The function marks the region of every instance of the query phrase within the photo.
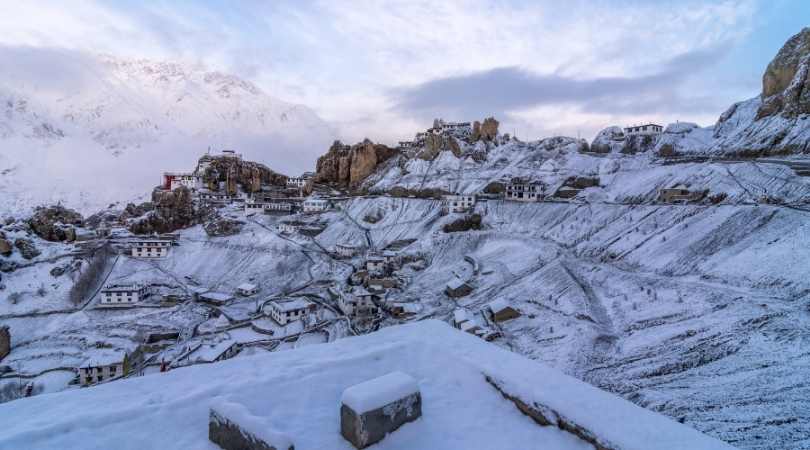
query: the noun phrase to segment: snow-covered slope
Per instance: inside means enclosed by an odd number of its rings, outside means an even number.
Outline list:
[[[653,449],[732,450],[731,446],[541,365],[455,330],[437,320],[387,328],[370,335],[261,356],[241,357],[219,364],[197,366],[131,379],[90,389],[36,397],[0,405],[5,424],[0,431],[0,447],[36,449],[131,449],[154,448],[170,449],[215,448],[208,440],[208,407],[223,401],[241,404],[263,425],[288,435],[297,449],[351,449],[351,445],[339,435],[339,407],[343,389],[396,370],[408,373],[417,380],[423,399],[423,417],[388,436],[374,448],[488,449],[542,448],[552,450],[585,450],[594,447],[576,435],[552,426],[540,426],[524,415],[484,378],[495,379],[502,390],[545,412],[580,427],[579,433],[589,435],[612,448],[632,450]]]
[[[197,157],[207,149],[236,148],[249,159],[264,161],[280,172],[299,173],[311,167],[318,153],[334,139],[334,132],[310,109],[273,98],[251,83],[232,75],[209,71],[198,65],[140,60],[127,60],[69,52],[50,52],[49,68],[60,74],[51,78],[36,74],[42,69],[29,58],[20,58],[17,65],[4,67],[0,85],[0,175],[0,212],[26,210],[39,203],[60,200],[86,212],[115,201],[131,201],[159,183],[161,170],[193,167]]]

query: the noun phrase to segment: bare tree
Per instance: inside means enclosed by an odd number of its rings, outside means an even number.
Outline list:
[[[98,248],[93,251],[85,268],[80,273],[76,281],[69,291],[69,298],[72,303],[76,305],[81,304],[92,291],[97,288],[103,277],[113,253],[108,244]]]

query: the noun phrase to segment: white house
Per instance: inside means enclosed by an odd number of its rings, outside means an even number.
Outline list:
[[[306,184],[307,181],[308,180],[302,177],[291,177],[287,179],[287,187],[296,188],[304,188]]]
[[[258,293],[259,289],[255,284],[249,283],[242,283],[237,288],[237,293],[240,295],[245,297],[254,295]]]
[[[376,301],[379,300],[379,296],[364,289],[359,288],[352,293],[341,295],[338,299],[338,305],[344,314],[354,317],[373,315],[378,312]]]
[[[339,243],[335,245],[335,252],[339,257],[344,258],[350,258],[357,255],[362,251],[364,247],[358,244],[344,243]]]
[[[235,298],[231,295],[226,293],[209,291],[211,292],[198,293],[197,298],[198,301],[206,303],[217,306],[225,304]]]
[[[183,186],[191,190],[199,190],[202,186],[202,176],[189,172],[164,172],[163,177],[163,188],[166,189],[173,190],[179,187]]]
[[[277,232],[284,234],[293,234],[297,232],[301,225],[300,223],[296,222],[279,222],[276,226]]]
[[[461,213],[470,211],[475,206],[476,200],[475,195],[467,194],[461,195],[445,195],[443,198],[443,208],[446,212]]]
[[[264,204],[264,208],[266,213],[291,213],[293,209],[293,204],[290,202],[286,202],[272,201]]]
[[[204,203],[227,203],[231,201],[231,197],[227,193],[221,192],[214,192],[207,190],[202,190],[198,192],[197,196],[200,201]]]
[[[330,201],[327,199],[316,197],[310,197],[302,202],[302,208],[304,213],[314,213],[326,211],[330,208]]]
[[[93,349],[94,355],[86,360],[77,368],[78,380],[81,385],[85,386],[124,376],[129,372],[129,358],[126,352],[117,350],[99,349]]]
[[[239,159],[241,160],[242,158],[242,154],[238,153],[234,150],[230,150],[226,149],[227,150],[222,150],[220,156],[223,157]]]
[[[169,240],[152,239],[148,240],[141,240],[132,242],[131,247],[131,256],[139,258],[162,258],[168,255],[172,242]]]
[[[515,178],[505,185],[505,198],[509,200],[529,202],[534,202],[539,201],[542,197],[542,183],[532,182],[525,179],[519,178]]]
[[[366,270],[371,274],[379,274],[384,272],[386,264],[384,257],[380,256],[376,256],[372,255],[367,258],[366,263]]]
[[[317,311],[317,304],[302,298],[288,298],[284,299],[275,300],[267,304],[267,310],[269,314],[278,324],[283,326],[288,323],[296,321],[303,318],[308,315]]]
[[[109,285],[104,287],[101,291],[100,305],[107,306],[126,306],[135,304],[148,296],[148,290],[146,286],[136,284],[134,285]]]
[[[625,135],[631,136],[634,135],[655,135],[659,134],[663,132],[663,127],[660,125],[649,123],[648,124],[626,127],[624,129]]]

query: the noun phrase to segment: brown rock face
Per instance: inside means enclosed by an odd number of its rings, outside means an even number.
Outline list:
[[[5,256],[10,256],[12,253],[13,249],[12,245],[8,240],[4,239],[0,239],[0,255]]]
[[[237,158],[213,156],[206,155],[202,158],[210,161],[210,165],[203,175],[203,181],[207,188],[218,192],[220,182],[225,182],[226,191],[233,194],[237,191],[237,186],[241,187],[245,192],[256,192],[260,190],[262,184],[281,186],[286,186],[287,177],[277,173],[260,163],[242,160]]]
[[[473,127],[472,140],[475,141],[479,140],[492,141],[497,136],[498,132],[499,123],[493,116],[485,119],[482,123],[475,121]]]
[[[200,222],[205,212],[195,210],[190,190],[185,187],[180,187],[172,191],[164,191],[160,189],[154,189],[152,196],[152,201],[155,210],[150,211],[145,215],[129,223],[128,229],[132,232],[138,234],[165,233],[188,227]]]
[[[344,187],[354,188],[360,185],[379,165],[398,153],[397,150],[381,144],[375,144],[367,139],[362,142],[352,146],[344,145],[339,141],[335,141],[326,154],[318,159],[316,169],[315,182],[334,184]]]
[[[810,113],[810,28],[805,28],[799,33],[790,38],[780,50],[776,56],[769,64],[763,76],[762,104],[757,114],[757,119],[781,113],[789,117]]]
[[[73,210],[58,205],[49,207],[41,207],[37,208],[34,214],[27,222],[36,235],[43,239],[50,241],[71,241],[75,239],[75,234],[74,225],[82,225],[83,221],[82,215]]]

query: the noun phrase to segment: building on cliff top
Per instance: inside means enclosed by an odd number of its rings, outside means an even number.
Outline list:
[[[624,132],[626,136],[641,135],[655,135],[663,133],[663,126],[657,124],[649,123],[647,124],[630,126],[624,128]]]

